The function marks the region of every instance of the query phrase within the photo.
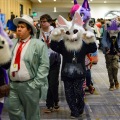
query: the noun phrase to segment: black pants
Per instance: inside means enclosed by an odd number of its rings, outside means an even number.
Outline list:
[[[83,87],[84,79],[77,79],[69,80],[71,79],[68,79],[64,80],[64,85],[66,100],[71,111],[71,115],[74,116],[78,117],[82,112],[83,114],[85,104],[84,101],[84,94]]]
[[[57,67],[51,68],[50,69],[48,77],[48,86],[49,84],[47,96],[46,105],[48,108],[53,107],[55,107],[53,106],[59,102],[58,87],[59,89],[59,79],[58,81],[59,75],[59,71],[60,65],[55,66]]]

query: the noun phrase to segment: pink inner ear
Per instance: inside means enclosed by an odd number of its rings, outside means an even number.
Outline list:
[[[75,12],[75,17],[74,15],[75,19],[74,17],[74,23],[80,25],[81,27],[84,23],[82,20],[82,19],[79,13],[77,12]]]
[[[59,15],[58,19],[58,23],[61,25],[66,25],[65,19],[61,16]]]

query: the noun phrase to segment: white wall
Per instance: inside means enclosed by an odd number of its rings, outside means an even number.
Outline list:
[[[68,16],[68,13],[66,12],[58,12],[60,13],[56,12],[55,13],[53,12],[38,12],[38,13],[37,17],[34,17],[34,20],[36,20],[40,19],[40,16],[47,13],[48,14],[54,19],[58,17],[60,15],[61,15],[65,18],[69,17]]]
[[[104,18],[104,15],[108,12],[112,10],[120,10],[120,4],[90,4],[91,12],[91,17],[96,18],[96,19],[99,18]]]
[[[90,4],[91,12],[91,17],[96,18],[94,19],[100,18],[104,18],[104,15],[108,12],[112,10],[120,10],[120,4]],[[50,12],[46,11],[48,12],[44,12],[36,11],[38,14],[36,18],[34,19],[39,19],[40,16],[46,13],[50,15],[51,15],[51,16],[53,19],[58,17],[58,15],[61,15],[66,18],[68,17],[68,13],[70,10],[71,6],[72,7],[71,5],[69,9],[68,7],[68,11],[67,12],[63,12],[59,13],[57,12],[55,13],[51,11]],[[34,11],[34,8],[33,9]]]

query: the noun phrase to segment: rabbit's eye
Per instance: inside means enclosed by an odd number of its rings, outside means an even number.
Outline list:
[[[6,41],[2,41],[2,44],[6,43],[4,42]]]
[[[74,35],[75,34],[79,31],[76,29],[74,30],[73,31]]]
[[[70,32],[68,31],[65,32],[67,33],[65,34],[70,35]]]

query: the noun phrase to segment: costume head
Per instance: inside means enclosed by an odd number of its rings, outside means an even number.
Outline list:
[[[88,0],[84,0],[84,1],[80,9],[80,14],[82,18],[84,23],[85,23],[91,18],[90,9],[89,5]]]
[[[19,22],[23,22],[27,24],[31,27],[33,34],[37,32],[36,28],[35,28],[33,19],[29,16],[27,15],[23,15],[22,17],[18,17],[13,20],[13,23],[17,26]]]
[[[74,4],[71,9],[70,12],[71,17],[73,18],[73,17],[75,13],[80,7],[80,6],[77,2],[77,0],[74,0]]]
[[[88,0],[84,0],[83,4],[82,5],[82,6],[79,5],[76,0],[74,0],[74,5],[71,9],[70,12],[72,19],[74,15],[77,10],[78,12],[81,16],[84,23],[86,25],[88,20],[91,18],[90,9],[89,5]]]
[[[5,31],[4,31],[2,23],[0,21],[0,65],[4,64],[10,61],[11,55],[10,49],[12,46],[12,42]]]
[[[110,37],[115,36],[113,37],[117,37],[119,32],[120,32],[120,22],[115,19],[114,19],[110,21],[106,21],[105,26],[106,31],[107,30],[110,35]]]
[[[64,32],[63,37],[62,35],[65,45],[66,49],[69,51],[76,50],[76,51],[81,49],[82,43],[82,37],[84,30],[85,29],[81,26],[83,26],[83,22],[81,17],[79,13],[77,12],[75,12],[75,14],[72,20],[73,21],[68,21],[64,18],[61,16],[58,17],[58,26],[59,24],[60,28],[64,28]]]

